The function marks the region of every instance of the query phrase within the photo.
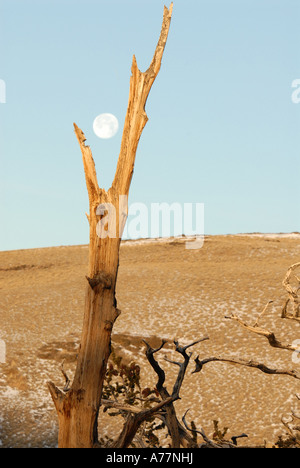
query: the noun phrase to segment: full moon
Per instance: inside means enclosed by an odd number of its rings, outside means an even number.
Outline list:
[[[112,114],[108,113],[105,113],[98,115],[95,119],[93,123],[93,128],[94,132],[99,138],[106,139],[112,138],[117,132],[119,127],[118,119]]]

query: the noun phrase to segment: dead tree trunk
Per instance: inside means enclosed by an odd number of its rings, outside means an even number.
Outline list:
[[[127,215],[127,200],[134,167],[136,151],[140,137],[148,119],[145,109],[146,101],[153,83],[160,69],[161,62],[169,31],[173,4],[168,8],[164,8],[163,22],[160,37],[150,67],[143,74],[138,68],[135,57],[133,57],[128,106],[124,127],[119,158],[114,179],[111,188],[107,191],[100,188],[98,184],[95,166],[90,147],[85,145],[86,138],[83,132],[74,124],[76,134],[82,153],[90,210],[88,217],[90,228],[89,261],[82,335],[76,370],[73,382],[69,391],[65,394],[50,381],[48,386],[58,414],[59,426],[59,439],[58,444],[60,448],[91,448],[98,442],[97,422],[105,373],[110,350],[111,334],[114,323],[120,312],[117,308],[115,292],[119,260],[119,250],[121,238]]]

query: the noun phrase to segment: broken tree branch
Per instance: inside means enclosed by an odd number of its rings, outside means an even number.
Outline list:
[[[176,347],[176,351],[184,357],[184,361],[182,363],[172,362],[180,367],[176,381],[174,385],[172,395],[178,395],[178,399],[179,398],[179,394],[184,378],[187,367],[192,353],[188,355],[186,352],[187,349],[201,342],[205,341],[209,339],[208,337],[205,337],[185,346],[180,346],[178,342],[174,340],[174,343]]]
[[[158,379],[156,387],[163,401],[171,397],[168,391],[164,386],[165,380],[165,373],[154,357],[154,354],[161,350],[166,343],[163,339],[161,346],[155,349],[151,348],[151,346],[144,340],[143,340],[146,345],[146,356],[151,366],[157,375]],[[168,428],[169,432],[172,442],[172,448],[180,447],[180,435],[178,423],[174,406],[173,403],[166,408],[166,414],[164,418],[164,422]]]
[[[259,321],[265,313],[270,304],[274,302],[271,300],[268,301],[268,302],[261,313],[257,318],[253,326],[256,327],[258,326],[258,323]]]
[[[63,389],[63,390],[65,393],[69,391],[70,387],[70,384],[71,382],[65,370],[64,369],[64,364],[65,360],[64,359],[61,365],[61,371],[65,379],[65,385]]]
[[[86,182],[89,198],[90,200],[94,200],[98,196],[100,189],[98,184],[96,170],[94,160],[92,154],[91,148],[85,145],[86,138],[82,130],[74,123],[74,128],[75,132],[82,154],[84,170],[85,174]]]
[[[113,448],[128,448],[136,434],[142,422],[159,412],[162,408],[169,405],[174,401],[174,397],[170,397],[149,409],[140,411],[137,413],[130,410],[128,417],[118,438],[112,445]],[[127,412],[129,409],[127,407]]]
[[[152,86],[156,77],[160,70],[163,53],[166,45],[171,21],[173,6],[172,2],[169,8],[164,7],[163,20],[160,37],[150,66],[144,74],[138,68],[135,56],[133,56],[132,67],[132,75],[130,81],[130,89],[128,105],[124,126],[120,152],[114,180],[111,189],[123,195],[128,195],[133,172],[136,152],[138,143],[143,130],[148,120],[145,108],[146,102]]]
[[[264,364],[251,360],[248,361],[243,359],[238,358],[224,357],[212,357],[206,358],[200,361],[198,355],[195,361],[196,365],[195,369],[192,373],[196,373],[201,371],[204,365],[210,362],[224,362],[232,364],[245,366],[258,369],[262,372],[267,374],[280,375],[285,375],[290,376],[296,379],[300,380],[300,374],[294,370],[280,369],[273,369],[268,367]]]
[[[165,381],[165,375],[164,371],[157,362],[154,357],[154,354],[161,350],[163,347],[167,342],[166,340],[162,340],[162,342],[161,346],[156,349],[152,349],[150,345],[144,340],[141,340],[145,343],[146,347],[146,353],[145,353],[149,363],[157,375],[158,376],[158,380],[156,386],[157,389],[159,393],[163,390],[163,386]]]
[[[165,407],[166,413],[162,418],[168,429],[172,442],[172,448],[179,448],[180,446],[187,447],[191,447],[195,446],[195,442],[180,423],[177,418],[173,403]],[[192,353],[188,354],[185,351],[196,344],[209,339],[206,337],[195,341],[185,346],[180,346],[177,340],[174,341],[176,351],[184,357],[184,362],[179,362],[171,361],[165,358],[165,360],[179,366],[179,370],[172,392],[173,402],[180,398],[179,394],[190,359]],[[158,349],[152,349],[150,345],[144,340],[143,340],[146,345],[146,356],[150,364],[158,377],[157,388],[163,400],[170,397],[168,390],[163,386],[165,381],[165,373],[154,357],[154,354],[161,350],[166,342],[164,340]]]
[[[251,332],[265,337],[269,342],[269,343],[272,347],[277,348],[283,349],[291,351],[298,351],[299,347],[299,346],[293,344],[283,343],[277,339],[274,333],[268,330],[266,330],[257,326],[256,324],[253,326],[248,325],[247,323],[242,320],[237,316],[233,314],[230,316],[225,316],[226,319],[230,319],[235,321]]]

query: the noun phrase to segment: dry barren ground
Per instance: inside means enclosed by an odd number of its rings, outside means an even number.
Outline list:
[[[155,385],[155,377],[144,359],[143,337],[148,337],[149,341],[163,338],[188,343],[209,334],[210,339],[194,347],[194,357],[199,353],[201,359],[213,355],[230,355],[263,362],[271,367],[298,367],[292,361],[291,353],[270,348],[265,338],[251,334],[234,322],[223,318],[233,312],[248,322],[254,321],[270,299],[274,300],[260,324],[276,332],[279,338],[291,342],[300,338],[298,324],[280,319],[281,309],[285,296],[281,283],[287,269],[292,264],[300,260],[300,235],[289,236],[208,236],[201,250],[186,250],[183,238],[160,242],[124,242],[121,247],[120,266],[117,291],[118,307],[123,311],[115,325],[112,342],[116,350],[142,364],[143,383]],[[65,358],[65,369],[72,374],[81,328],[88,255],[87,245],[52,248],[0,252],[0,339],[6,343],[6,362],[0,365],[0,443],[2,447],[55,447],[57,439],[57,423],[56,414],[46,386],[48,379],[59,385],[64,384],[60,368],[61,363]],[[284,431],[280,418],[296,407],[295,393],[300,391],[298,381],[290,377],[264,375],[258,370],[232,366],[220,363],[210,363],[198,374],[191,374],[193,367],[191,362],[181,393],[181,400],[175,403],[180,417],[186,408],[191,408],[189,417],[211,434],[213,419],[220,420],[220,427],[229,426],[231,436],[245,431],[249,436],[248,443],[273,443]],[[117,421],[107,417],[99,422],[101,434],[113,435]],[[172,364],[162,361],[167,373],[167,381],[170,386],[177,370]],[[170,345],[160,356],[174,357]]]

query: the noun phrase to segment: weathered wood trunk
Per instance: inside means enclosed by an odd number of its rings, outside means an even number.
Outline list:
[[[75,375],[70,390],[64,393],[51,382],[47,383],[57,411],[59,423],[59,439],[58,444],[60,448],[93,448],[98,442],[97,422],[101,399],[102,389],[107,363],[110,353],[111,334],[114,323],[119,314],[115,296],[115,290],[118,270],[120,242],[127,216],[127,200],[134,167],[136,151],[141,134],[148,119],[145,110],[146,101],[152,85],[160,69],[161,62],[169,31],[173,3],[168,10],[165,6],[161,33],[153,59],[148,70],[144,74],[138,69],[135,57],[133,58],[128,107],[124,125],[121,147],[114,180],[111,187],[107,192],[99,187],[94,162],[90,148],[85,145],[86,138],[81,130],[74,124],[76,135],[82,152],[90,209],[88,217],[90,228],[89,259],[82,335]]]

